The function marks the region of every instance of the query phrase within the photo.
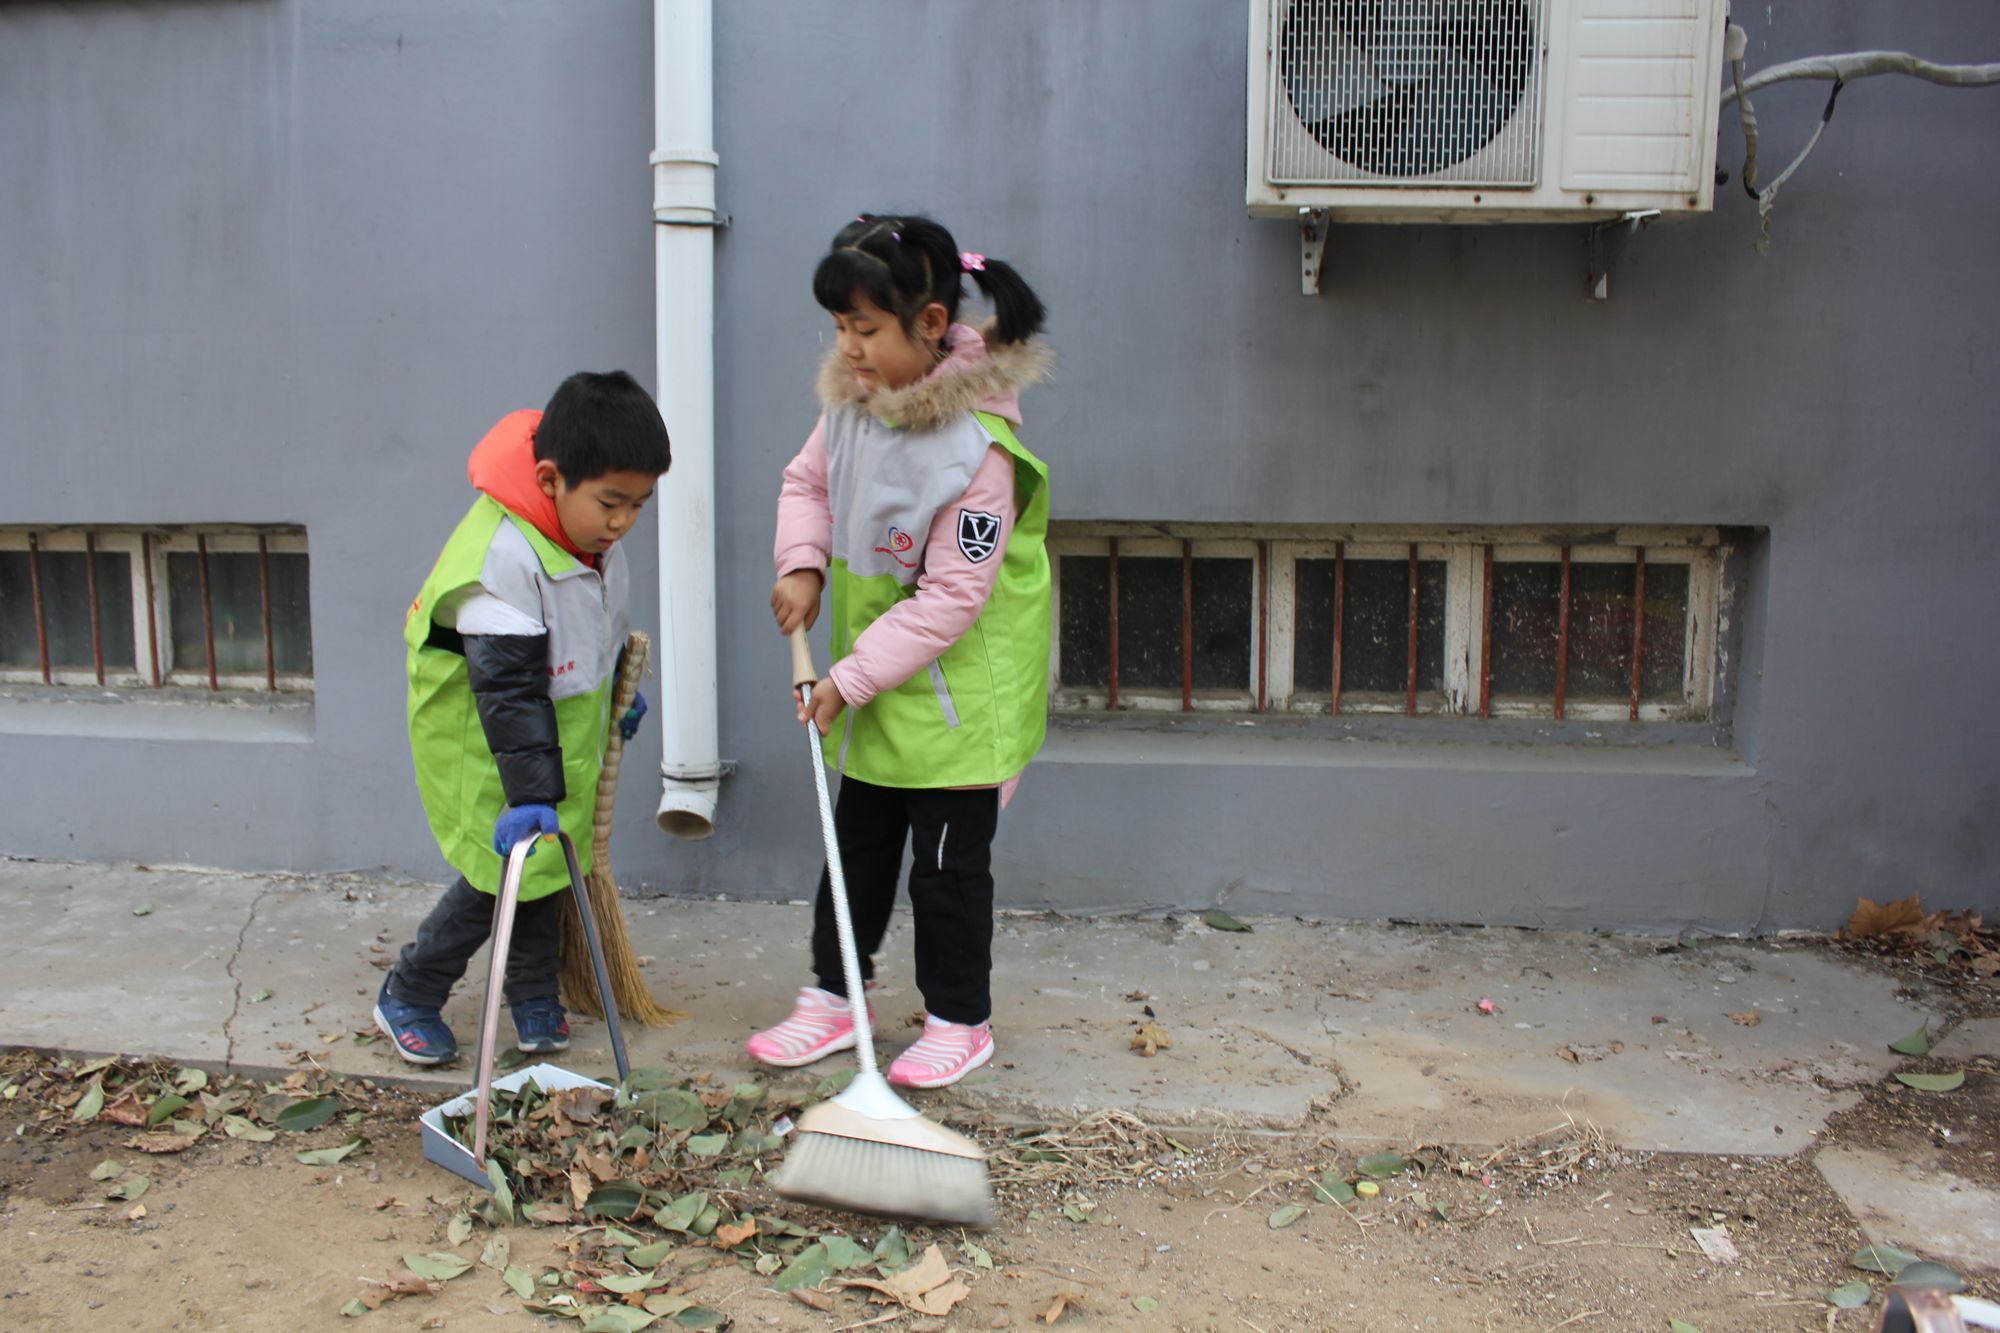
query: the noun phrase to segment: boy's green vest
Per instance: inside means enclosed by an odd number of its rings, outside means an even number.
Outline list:
[[[556,808],[562,828],[575,844],[583,871],[590,870],[595,791],[603,756],[616,650],[600,627],[592,634],[592,607],[602,610],[605,600],[599,575],[543,536],[534,526],[482,494],[447,542],[406,617],[409,732],[417,782],[431,828],[445,859],[478,890],[497,894],[505,863],[492,849],[492,827],[507,807],[497,765],[485,738],[462,653],[431,644],[433,615],[441,599],[481,582],[501,523],[511,523],[533,549],[552,602],[567,604],[569,615],[548,615],[551,661],[582,666],[551,690],[562,751],[566,795]],[[539,899],[570,886],[561,850],[545,842],[525,864],[521,900]]]
[[[931,667],[858,708],[846,709],[823,743],[826,762],[867,783],[898,788],[944,788],[998,785],[1019,774],[1040,748],[1046,733],[1052,575],[1045,542],[1048,519],[1047,467],[1019,442],[1004,417],[978,411],[978,422],[1015,460],[1017,514],[990,597],[979,619]],[[894,604],[916,593],[891,575],[853,575],[839,551],[830,564],[831,650],[835,661],[849,653],[856,638]]]

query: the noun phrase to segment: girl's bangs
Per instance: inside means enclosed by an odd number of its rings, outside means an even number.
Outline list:
[[[844,315],[853,312],[853,294],[858,290],[871,302],[884,311],[897,312],[899,302],[891,284],[890,273],[885,263],[858,250],[846,248],[833,251],[822,259],[813,276],[813,295],[817,303],[829,313]]]

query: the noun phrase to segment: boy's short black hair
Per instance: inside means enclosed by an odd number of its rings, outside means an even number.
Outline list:
[[[566,485],[572,488],[612,471],[632,471],[658,477],[670,467],[670,439],[656,403],[628,372],[620,370],[605,373],[577,372],[564,381],[549,400],[534,436],[534,458],[554,462]]]

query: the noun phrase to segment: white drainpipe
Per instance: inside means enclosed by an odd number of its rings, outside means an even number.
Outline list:
[[[661,642],[657,649],[658,709],[664,730],[663,792],[656,819],[667,834],[700,839],[712,834],[722,767],[718,751],[714,535],[713,235],[720,220],[715,209],[712,77],[712,0],[655,0],[655,151],[651,154],[655,210],[657,379],[660,403],[672,442],[673,463],[658,492]]]

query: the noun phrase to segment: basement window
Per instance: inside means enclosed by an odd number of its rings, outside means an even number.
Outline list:
[[[295,527],[214,526],[198,528],[0,528],[0,681],[61,686],[151,687],[182,686],[214,692],[310,693],[313,685],[308,553],[304,531]]]
[[[1052,710],[1071,715],[1142,712],[1519,717],[1652,722],[1710,720],[1714,707],[1717,612],[1725,547],[1720,529],[1690,527],[1576,531],[1541,529],[1246,528],[1220,525],[1057,523],[1048,539],[1055,570],[1055,650],[1050,682]]]

